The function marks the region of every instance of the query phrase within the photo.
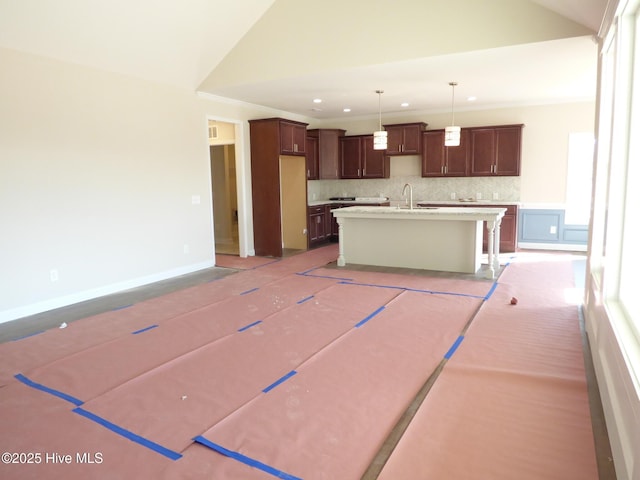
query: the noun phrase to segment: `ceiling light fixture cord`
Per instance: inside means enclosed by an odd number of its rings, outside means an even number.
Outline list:
[[[451,124],[452,126],[455,125],[454,116],[454,106],[455,90],[455,86],[458,84],[455,82],[450,82],[449,85],[452,86],[452,109],[451,107],[452,113],[452,119]]]
[[[385,92],[382,90],[376,90],[379,96],[379,130],[382,130],[381,117],[381,94]]]

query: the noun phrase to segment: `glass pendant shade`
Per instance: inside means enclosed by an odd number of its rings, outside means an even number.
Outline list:
[[[382,130],[378,131],[373,131],[373,146],[374,150],[387,150],[387,131]]]
[[[445,129],[445,146],[459,146],[460,144],[461,127],[457,126],[446,126]]]

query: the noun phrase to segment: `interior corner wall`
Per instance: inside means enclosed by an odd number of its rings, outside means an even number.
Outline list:
[[[0,239],[0,322],[16,318],[213,265],[211,202],[207,130],[201,102],[194,93],[133,78],[0,48],[0,92],[0,213],[2,233]]]

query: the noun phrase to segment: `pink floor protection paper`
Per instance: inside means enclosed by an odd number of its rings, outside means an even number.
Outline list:
[[[385,479],[593,479],[597,478],[576,305],[567,304],[564,293],[572,287],[570,256],[547,256],[506,266],[498,282],[493,281],[368,272],[326,267],[337,258],[336,244],[283,259],[262,259],[230,276],[117,309],[0,346],[0,450],[14,454],[0,465],[0,479],[128,479],[132,478],[244,480],[291,479],[359,480],[409,403],[439,365],[445,366],[378,478]],[[514,296],[520,300],[516,306],[508,302]]]
[[[382,480],[446,478],[460,480],[487,478],[494,480],[509,480],[515,478],[526,480],[564,480],[569,479],[594,480],[598,478],[588,400],[577,306],[567,302],[566,295],[573,285],[572,258],[553,257],[551,261],[513,263],[506,269],[489,301],[481,308],[457,350],[447,364],[378,478]],[[514,296],[519,300],[515,306],[510,301]]]

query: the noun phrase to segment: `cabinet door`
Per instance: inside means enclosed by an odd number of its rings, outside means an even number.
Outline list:
[[[323,242],[326,238],[326,223],[325,206],[308,207],[308,244],[311,245],[317,244]]]
[[[305,154],[306,158],[307,178],[309,180],[314,180],[318,179],[318,139],[313,137],[307,137],[306,142]]]
[[[422,131],[420,125],[411,125],[403,128],[403,144],[402,153],[408,155],[412,155],[421,153],[421,135]]]
[[[402,153],[402,148],[404,140],[404,135],[402,127],[384,127],[387,132],[387,150],[386,148],[387,155],[393,155]]]
[[[455,176],[462,177],[468,175],[469,167],[469,130],[461,130],[460,145],[455,147],[451,146],[444,147],[445,151],[445,157],[444,172],[446,176]],[[444,143],[444,137],[441,142]]]
[[[280,124],[280,144],[281,154],[305,154],[306,134],[306,128],[300,125],[282,121]]]
[[[389,159],[385,154],[385,150],[374,150],[373,145],[373,135],[369,136],[361,137],[362,166],[362,170],[361,174],[362,178],[389,178]]]
[[[444,130],[424,131],[422,137],[423,144],[422,149],[422,177],[439,177],[444,175],[444,159],[445,155],[444,138]]]
[[[496,150],[495,143],[495,128],[470,129],[471,145],[470,172],[472,176],[489,176],[493,175],[493,168],[495,161],[495,154]]]
[[[515,127],[496,128],[496,157],[494,170],[494,174],[506,176],[518,176],[520,172],[521,134],[522,128],[519,126]]]
[[[319,151],[318,155],[319,163],[319,168],[318,179],[336,179],[340,178],[340,160],[340,148],[339,144],[340,138],[344,136],[345,131],[337,129],[318,129],[319,147]]]
[[[344,137],[340,139],[340,147],[341,151],[340,155],[341,173],[341,178],[346,179],[356,179],[361,177],[361,164],[360,164],[362,152],[360,137]]]

